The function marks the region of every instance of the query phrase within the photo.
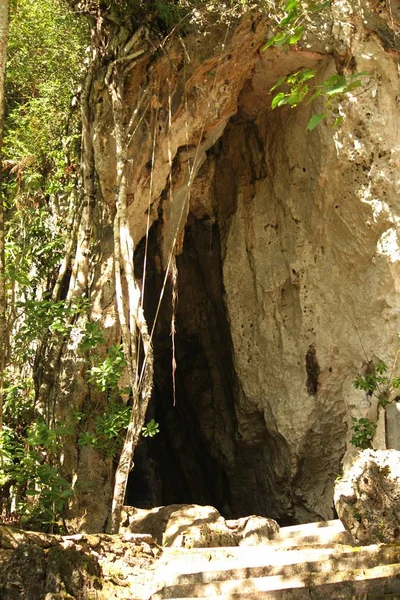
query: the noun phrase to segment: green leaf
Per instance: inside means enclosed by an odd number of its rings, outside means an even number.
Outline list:
[[[347,82],[346,77],[336,74],[335,74],[323,83],[323,85],[325,88],[324,92],[326,95],[330,95],[342,93],[346,90]]]
[[[287,14],[288,13],[292,11],[297,11],[299,7],[299,1],[297,0],[288,0],[284,8],[284,10]]]
[[[284,77],[279,78],[275,84],[270,88],[270,92],[274,91],[276,89],[281,86],[284,82],[286,82],[287,77],[286,76],[282,76]]]
[[[315,77],[317,72],[314,69],[306,68],[298,72],[298,81],[302,81],[303,82],[311,79]]]
[[[274,37],[270,39],[261,47],[261,51],[263,52],[265,51],[273,45],[274,45]]]
[[[283,28],[284,27],[294,22],[296,19],[298,15],[298,13],[295,9],[294,11],[290,11],[290,13],[280,21],[279,26]]]
[[[336,128],[340,127],[342,124],[344,120],[342,116],[337,116],[333,123],[333,127]]]
[[[353,74],[349,77],[352,80],[361,77],[370,76],[370,73],[365,71],[361,72],[357,72]]]
[[[335,87],[329,88],[325,91],[325,94],[329,96],[343,93],[346,91],[346,84],[342,85],[336,86]]]
[[[309,131],[313,130],[318,124],[322,122],[325,116],[324,114],[314,114],[309,121],[306,129]]]
[[[292,45],[297,43],[303,36],[304,31],[304,27],[301,25],[297,27],[296,28],[293,33],[289,36],[288,42]]]
[[[288,97],[285,93],[281,92],[280,91],[273,99],[271,103],[271,108],[274,109],[279,106],[281,106],[287,103],[288,99]]]
[[[379,374],[381,375],[387,372],[388,371],[388,367],[386,363],[384,361],[379,359],[375,367],[375,371]]]
[[[347,85],[345,91],[346,93],[351,91],[362,86],[362,82],[359,80],[355,80],[353,81]]]
[[[323,93],[323,91],[321,87],[318,87],[309,99],[308,98],[307,104],[309,104]]]
[[[289,38],[289,34],[283,32],[279,32],[275,37],[273,42],[275,46],[279,47],[283,45],[287,42]]]

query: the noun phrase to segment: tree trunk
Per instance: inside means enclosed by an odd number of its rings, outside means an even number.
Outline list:
[[[139,439],[152,389],[153,371],[153,357],[151,343],[146,322],[141,307],[141,295],[140,288],[135,278],[133,265],[134,243],[130,230],[127,215],[127,185],[126,170],[129,142],[127,133],[131,127],[124,127],[123,92],[123,78],[117,71],[117,65],[115,65],[112,81],[107,83],[112,104],[117,161],[117,187],[116,210],[114,221],[114,262],[117,309],[121,330],[124,352],[128,370],[133,399],[131,418],[116,472],[109,528],[111,533],[118,533],[129,473],[132,466],[134,452]],[[121,272],[124,273],[128,295],[128,304],[126,308],[123,302]],[[144,374],[142,379],[139,370],[140,344],[144,352]]]
[[[1,191],[2,157],[2,144],[5,102],[5,80],[7,49],[8,32],[9,26],[9,0],[3,0],[0,4],[0,434],[1,436],[3,425],[3,398],[4,376],[5,361],[6,341],[6,293],[5,270],[5,234],[4,211],[3,201]]]

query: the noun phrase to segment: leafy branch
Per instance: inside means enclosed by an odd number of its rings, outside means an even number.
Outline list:
[[[376,425],[367,418],[362,418],[358,419],[354,417],[352,417],[353,424],[352,427],[353,434],[351,440],[350,438],[350,443],[356,447],[362,449],[366,449],[371,447],[372,441],[376,431]]]
[[[393,390],[400,390],[400,377],[393,377],[392,373],[390,373],[387,365],[383,360],[378,359],[375,365],[373,361],[369,361],[364,374],[358,374],[353,382],[353,386],[357,389],[363,390],[368,394],[377,398],[378,404],[384,407],[391,402],[391,398]],[[397,361],[397,356],[395,362]]]
[[[271,108],[274,109],[281,106],[288,105],[294,108],[306,100],[308,104],[320,96],[324,101],[323,112],[312,116],[308,123],[307,128],[310,131],[333,113],[337,112],[337,105],[339,100],[355,89],[359,88],[362,84],[361,78],[369,74],[365,72],[357,72],[347,76],[338,74],[334,74],[321,84],[315,85],[310,85],[310,80],[314,79],[317,74],[316,69],[304,68],[296,72],[280,78],[270,89],[271,93],[284,86],[284,89],[278,92],[273,98],[271,102]],[[337,115],[333,123],[334,128],[340,126],[343,120],[343,116]]]
[[[322,11],[330,5],[330,1],[320,2],[304,2],[301,0],[288,0],[285,5],[284,10],[284,15],[277,24],[278,32],[266,42],[262,48],[262,52],[273,46],[279,47],[286,44],[293,45],[299,42],[302,38],[305,31],[305,22],[311,13],[317,13]]]

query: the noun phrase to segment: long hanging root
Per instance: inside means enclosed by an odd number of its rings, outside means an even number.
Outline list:
[[[117,74],[109,86],[109,93],[112,101],[117,158],[117,184],[116,213],[114,220],[114,257],[117,306],[125,357],[129,375],[133,399],[131,417],[116,472],[112,505],[109,524],[109,532],[118,533],[129,473],[132,465],[134,452],[140,436],[152,390],[153,374],[153,353],[149,335],[141,304],[141,295],[139,286],[135,278],[133,266],[134,244],[130,231],[127,216],[127,194],[126,167],[128,146],[123,123],[123,113],[121,87],[121,81]],[[144,353],[143,366],[144,370],[142,381],[138,382],[139,341],[140,340]],[[126,291],[122,288],[122,271],[125,279]],[[127,294],[127,307],[123,301],[123,290]]]
[[[176,360],[175,345],[176,323],[176,314],[178,293],[177,290],[177,279],[178,273],[177,269],[175,255],[172,261],[171,273],[172,287],[172,304],[171,327],[172,353],[172,372],[173,394],[173,406],[177,405],[176,404],[176,380],[175,376],[177,365]]]

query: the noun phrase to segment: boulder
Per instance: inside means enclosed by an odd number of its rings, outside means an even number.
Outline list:
[[[187,505],[177,504],[148,510],[125,506],[120,532],[143,533],[151,534],[158,543],[162,545],[188,548],[201,547],[224,547],[261,544],[273,538],[280,528],[274,520],[263,517],[251,516],[235,520],[225,520],[216,509],[210,506],[202,506],[193,504]]]
[[[232,529],[237,540],[239,546],[252,546],[264,543],[274,538],[279,531],[279,526],[275,520],[254,515],[234,520],[230,520],[225,522],[228,527]]]
[[[356,542],[364,545],[376,543],[388,543],[400,540],[400,452],[396,450],[364,450],[356,455],[354,462],[345,472],[342,478],[336,483],[334,497],[335,505],[338,515],[344,526],[352,535]]]

